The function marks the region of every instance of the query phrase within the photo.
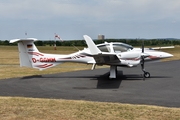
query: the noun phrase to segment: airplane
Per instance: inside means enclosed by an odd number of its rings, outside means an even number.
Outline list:
[[[144,74],[143,73],[143,78],[148,78],[150,77],[150,73],[146,71],[145,72],[144,63],[147,61],[152,61],[167,58],[174,56],[173,55],[166,52],[158,51],[151,48],[144,48],[144,42],[142,42],[142,48],[133,48],[133,46],[120,42],[109,42],[111,43],[106,42],[96,45],[91,38],[87,35],[83,35],[84,38],[88,47],[71,54],[64,55],[58,54],[53,54],[41,53],[37,48],[34,43],[38,39],[34,38],[18,39],[14,39],[10,40],[10,43],[18,42],[18,46],[20,61],[20,67],[24,66],[37,69],[42,70],[52,67],[65,62],[75,62],[89,64],[93,64],[92,69],[93,70],[95,69],[96,65],[109,65],[110,67],[109,78],[111,79],[115,79],[117,75],[117,67],[134,67],[140,64],[141,64],[141,68]]]

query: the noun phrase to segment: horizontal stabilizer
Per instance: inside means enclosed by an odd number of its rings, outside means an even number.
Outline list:
[[[22,41],[37,41],[39,39],[33,38],[28,38],[24,39],[14,39],[10,40],[9,44],[10,43],[12,43]]]

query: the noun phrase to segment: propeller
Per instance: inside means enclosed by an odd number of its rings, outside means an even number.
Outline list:
[[[142,40],[142,47],[141,60],[141,68],[144,74],[143,75],[143,80],[145,80],[145,78],[149,78],[150,77],[150,73],[145,71],[144,65],[145,61],[146,54],[145,56],[144,51],[144,40]]]

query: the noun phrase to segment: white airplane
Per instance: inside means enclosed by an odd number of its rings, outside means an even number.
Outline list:
[[[96,45],[90,37],[86,35],[85,35],[83,36],[87,44],[88,48],[84,48],[84,49],[74,53],[66,55],[52,54],[41,53],[37,48],[33,42],[38,40],[34,38],[20,39],[16,39],[10,40],[10,43],[18,42],[19,55],[20,59],[20,66],[24,66],[34,68],[41,70],[49,68],[65,62],[76,62],[80,63],[93,64],[92,69],[92,70],[95,69],[96,64],[97,65],[109,65],[110,67],[110,72],[109,79],[116,78],[117,69],[117,66],[124,67],[133,67],[139,65],[137,64],[141,64],[142,70],[144,74],[142,78],[146,78],[150,77],[150,73],[145,71],[144,66],[144,62],[147,61],[157,60],[165,58],[171,57],[174,55],[165,52],[157,51],[152,49],[146,48],[145,49],[143,44],[141,48],[134,48],[130,45],[123,43],[119,42],[115,42],[109,43],[106,42],[102,44]]]

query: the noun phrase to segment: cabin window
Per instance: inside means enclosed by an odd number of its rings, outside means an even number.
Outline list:
[[[103,52],[111,52],[110,49],[109,43],[108,45],[101,45],[97,47]]]

